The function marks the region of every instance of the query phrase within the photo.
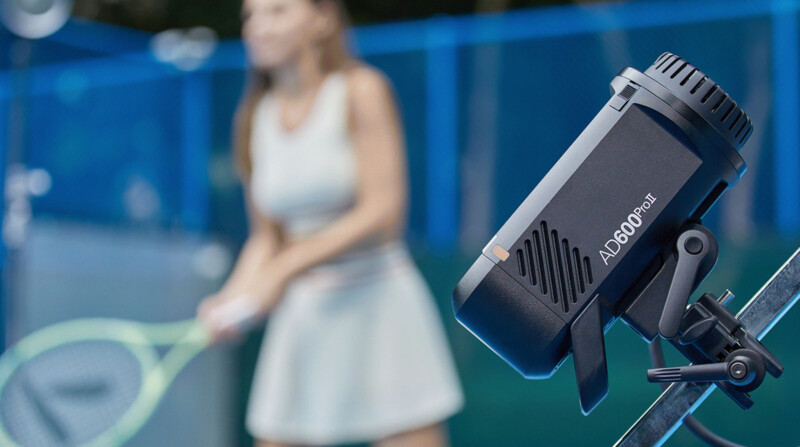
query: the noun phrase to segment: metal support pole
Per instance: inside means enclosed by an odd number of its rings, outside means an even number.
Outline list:
[[[668,388],[615,445],[623,447],[662,445],[677,429],[685,416],[691,413],[709,396],[716,386],[710,383],[675,383]],[[797,250],[789,259],[744,307],[737,316],[746,330],[761,340],[782,317],[787,313],[800,297],[800,250]]]

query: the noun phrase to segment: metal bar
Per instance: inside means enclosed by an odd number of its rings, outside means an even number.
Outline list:
[[[677,383],[669,387],[625,434],[615,445],[622,447],[662,445],[680,425],[684,417],[694,411],[711,393],[717,387],[713,384]],[[741,310],[737,316],[747,330],[761,340],[771,329],[792,307],[800,297],[800,250],[797,250],[789,259]]]
[[[457,205],[458,200],[458,89],[456,30],[453,19],[446,17],[436,17],[431,19],[427,35],[426,71],[427,81],[426,133],[427,139],[426,161],[427,217],[426,227],[428,240],[434,249],[445,251],[453,249],[457,241],[458,225]]]
[[[212,81],[209,73],[189,73],[183,78],[182,93],[181,163],[182,167],[181,180],[181,212],[183,225],[189,230],[202,232],[207,230],[210,213],[210,192],[208,168],[212,150]]]

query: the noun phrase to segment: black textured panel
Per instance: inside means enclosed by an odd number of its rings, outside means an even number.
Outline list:
[[[589,285],[593,284],[590,261],[588,257],[582,256],[578,247],[572,247],[568,239],[560,236],[558,230],[549,228],[547,222],[542,221],[532,233],[518,244],[516,250],[516,258],[511,261],[517,263],[516,270],[520,282],[534,287],[542,299],[548,300],[565,312],[569,313],[572,306],[578,303],[585,294]]]

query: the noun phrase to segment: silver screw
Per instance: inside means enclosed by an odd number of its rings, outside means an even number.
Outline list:
[[[732,363],[729,369],[731,375],[735,380],[740,380],[746,377],[747,373],[747,367],[742,361],[737,361]]]
[[[730,290],[726,290],[719,298],[718,301],[722,306],[727,307],[730,302],[735,298],[735,296]]]

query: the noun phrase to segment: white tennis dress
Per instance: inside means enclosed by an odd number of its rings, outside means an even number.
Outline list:
[[[451,356],[431,292],[415,266],[404,243],[399,241],[387,244],[362,244],[340,257],[313,268],[290,283],[284,297],[270,317],[254,377],[247,416],[247,429],[257,439],[300,444],[337,444],[375,440],[445,420],[462,408],[463,398]],[[290,132],[280,126],[280,105],[267,93],[255,110],[251,150],[253,163],[251,187],[255,207],[262,213],[282,222],[291,238],[307,237],[352,208],[356,194],[357,166],[347,126],[347,79],[342,72],[325,77],[306,121]]]

